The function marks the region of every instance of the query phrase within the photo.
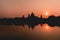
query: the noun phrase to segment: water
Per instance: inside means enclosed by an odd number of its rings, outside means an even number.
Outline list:
[[[30,28],[26,25],[22,26],[9,25],[0,25],[0,37],[6,38],[4,37],[8,38],[6,37],[11,38],[26,39],[29,39],[34,40],[32,39],[36,40],[40,39],[38,40],[59,40],[60,38],[60,28],[56,26],[55,27],[51,27],[47,24],[43,24],[42,27],[39,23],[39,25],[36,25],[34,29]]]

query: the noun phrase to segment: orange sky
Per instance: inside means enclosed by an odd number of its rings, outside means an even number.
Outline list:
[[[35,12],[33,13],[37,16],[40,16],[42,13],[43,17],[45,13],[48,12],[50,16],[51,15],[56,15],[56,16],[60,15],[60,0],[0,0],[0,17],[19,17],[23,15],[27,16],[29,14],[27,13]]]

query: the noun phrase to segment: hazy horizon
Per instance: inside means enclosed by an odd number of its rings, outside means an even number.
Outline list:
[[[7,17],[5,18],[14,17],[21,17],[22,15],[27,16],[29,14],[31,14],[31,12],[35,12],[33,13],[37,16],[40,16],[42,14],[44,17],[45,15],[45,13],[48,12],[49,13],[48,16],[51,15],[55,15],[56,16],[60,15],[60,0],[0,0],[0,18],[2,18]]]

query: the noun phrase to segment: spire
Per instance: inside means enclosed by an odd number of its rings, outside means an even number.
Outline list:
[[[28,14],[28,17],[30,17],[30,14]]]
[[[42,14],[40,18],[42,19]]]
[[[23,17],[24,19],[24,14]]]
[[[32,11],[31,16],[34,16],[34,13]]]

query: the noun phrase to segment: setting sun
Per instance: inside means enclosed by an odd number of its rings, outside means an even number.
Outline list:
[[[48,12],[46,12],[45,14],[47,17],[48,13]]]
[[[44,18],[48,18],[49,16],[49,12],[47,11],[45,11],[43,15]]]

